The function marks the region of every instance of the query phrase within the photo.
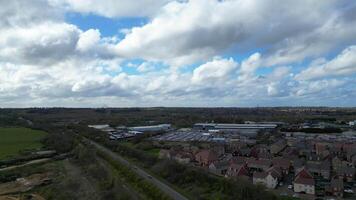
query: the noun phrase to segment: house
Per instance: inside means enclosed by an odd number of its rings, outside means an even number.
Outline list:
[[[218,160],[218,156],[217,155],[214,151],[208,150],[203,150],[199,152],[195,155],[195,159],[199,164],[201,166],[208,166],[212,163]]]
[[[336,156],[341,156],[343,152],[342,151],[343,144],[339,143],[335,143],[337,144],[333,144],[329,149],[331,155]]]
[[[282,175],[281,171],[276,168],[273,167],[271,168],[265,172],[254,172],[253,175],[253,184],[261,184],[267,187],[268,188],[272,189],[276,188],[278,184],[282,177]]]
[[[343,151],[345,152],[347,161],[351,162],[351,160],[352,156],[356,155],[356,144],[354,143],[347,143],[343,145]]]
[[[316,154],[320,154],[324,151],[328,149],[328,143],[324,143],[318,142],[320,143],[316,143],[315,146],[315,150]]]
[[[229,166],[227,171],[226,176],[231,177],[239,177],[248,178],[249,176],[249,172],[245,164],[236,164],[232,163],[234,164],[230,164],[230,166]]]
[[[343,197],[343,193],[344,189],[343,180],[337,178],[333,178],[331,181],[329,186],[325,187],[325,191],[330,194],[334,196],[341,197]]]
[[[271,160],[265,159],[261,159],[257,160],[253,159],[254,160],[249,160],[247,163],[248,168],[250,168],[250,170],[255,171],[266,171],[270,168],[272,164]]]
[[[301,192],[314,195],[315,193],[315,184],[314,177],[305,169],[307,168],[303,168],[296,176],[294,180],[294,185],[293,183],[294,188],[294,192],[300,193]]]
[[[293,147],[287,147],[282,153],[282,157],[286,159],[292,160],[298,158],[299,152],[297,148]]]
[[[355,168],[356,166],[356,154],[352,156],[351,157],[351,163]]]
[[[257,157],[259,159],[271,159],[272,158],[272,154],[268,152],[262,151],[264,152],[258,152]]]
[[[301,159],[297,158],[298,159],[294,159],[292,162],[293,169],[295,174],[298,174],[303,168],[305,164],[305,161]]]
[[[346,166],[341,168],[340,168],[336,171],[336,175],[337,175],[339,179],[344,180],[347,182],[351,182],[354,181],[355,177],[355,168]]]
[[[210,151],[216,152],[214,153],[219,157],[224,155],[225,153],[225,146],[222,144],[215,144],[210,146]]]
[[[249,159],[248,157],[239,156],[235,156],[230,159],[230,164],[246,164]]]
[[[172,158],[179,163],[184,164],[189,164],[193,159],[194,161],[194,158],[192,154],[188,152],[179,152]]]
[[[290,161],[281,157],[275,157],[277,158],[273,158],[272,161],[273,166],[277,167],[282,170],[283,175],[284,174],[288,174],[289,172],[289,170],[291,165]]]
[[[308,161],[306,164],[306,167],[310,173],[311,173],[315,176],[319,176],[324,178],[326,179],[330,179],[331,167],[330,162],[328,161],[316,162],[312,161]]]
[[[237,155],[241,156],[245,156],[249,157],[251,154],[251,149],[247,147],[243,148],[242,148],[237,151]]]
[[[177,161],[179,163],[183,164],[187,164],[191,162],[194,158],[192,154],[189,152],[179,151],[171,149],[169,150],[165,149],[161,149],[158,156],[161,159],[168,159]]]
[[[282,140],[280,140],[276,142],[270,146],[270,150],[271,154],[275,154],[274,155],[279,153],[287,147],[287,145],[286,141]]]
[[[334,171],[336,171],[341,168],[342,168],[342,160],[337,157],[336,155],[332,160],[332,167]]]
[[[209,171],[217,175],[225,175],[228,170],[229,166],[229,162],[227,161],[214,161],[216,162],[212,162],[209,166]]]

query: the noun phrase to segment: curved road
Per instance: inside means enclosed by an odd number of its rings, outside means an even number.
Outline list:
[[[104,152],[110,156],[114,159],[125,165],[129,167],[134,171],[140,176],[146,180],[154,185],[173,199],[176,200],[188,200],[187,198],[182,195],[166,184],[162,182],[154,177],[153,177],[142,169],[135,165],[127,161],[126,159],[114,152],[100,144],[88,139],[84,139],[87,141],[98,149]]]

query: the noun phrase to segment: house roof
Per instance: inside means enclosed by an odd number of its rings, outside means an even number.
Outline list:
[[[257,178],[262,179],[266,178],[268,175],[268,173],[266,172],[254,172],[253,174],[253,178]]]
[[[270,175],[274,178],[280,178],[282,177],[282,173],[280,169],[280,168],[275,167],[271,167],[271,168],[267,170],[267,173],[272,174]]]
[[[299,177],[301,178],[312,179],[314,178],[310,172],[304,167],[303,168],[296,176],[297,178]]]
[[[312,178],[306,178],[300,177],[298,176],[294,181],[294,183],[306,185],[314,185],[315,183],[314,179]]]
[[[202,159],[211,160],[217,160],[217,156],[218,157],[215,152],[208,150],[203,150],[201,151],[195,155],[202,158]]]
[[[241,164],[246,163],[247,157],[237,156],[238,157],[233,157],[230,159],[230,163]]]
[[[337,178],[333,179],[332,179],[330,183],[330,186],[333,188],[343,189],[344,188],[343,181],[340,179],[335,179]]]
[[[271,160],[259,159],[261,160],[252,160],[248,161],[248,165],[250,166],[263,167],[267,167],[271,166],[271,162],[272,164]]]
[[[312,171],[322,171],[320,170],[326,171],[330,171],[331,163],[327,161],[319,162],[308,161],[306,165],[307,169],[308,169]]]
[[[276,166],[286,169],[287,167],[288,169],[290,165],[290,161],[286,159],[282,158],[273,158],[272,162],[274,166]]]
[[[224,169],[228,168],[229,164],[229,162],[227,161],[216,161],[214,162],[210,165],[214,165],[216,169]]]
[[[248,176],[249,175],[248,171],[244,165],[240,166],[240,167],[237,172],[236,175],[239,176]]]
[[[337,170],[337,174],[342,175],[346,174],[347,175],[351,175],[349,174],[354,175],[355,175],[356,171],[355,168],[349,167],[343,167]]]

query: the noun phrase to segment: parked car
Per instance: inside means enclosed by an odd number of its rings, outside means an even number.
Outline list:
[[[345,189],[344,192],[347,193],[353,194],[355,192],[351,189]]]
[[[293,185],[288,185],[288,189],[293,189]]]

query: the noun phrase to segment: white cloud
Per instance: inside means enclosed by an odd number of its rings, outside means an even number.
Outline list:
[[[58,6],[62,6],[72,11],[83,13],[92,13],[103,16],[112,18],[115,17],[145,17],[154,15],[158,10],[170,0],[109,0],[53,0],[49,0],[52,4]]]
[[[81,31],[74,26],[69,24],[63,23],[44,22],[35,26],[25,27],[17,26],[5,29],[0,31],[0,59],[17,63],[49,63],[64,59],[68,56],[72,54],[75,48],[80,32]]]
[[[207,84],[209,85],[218,81],[223,81],[233,74],[238,65],[232,58],[228,59],[224,59],[216,58],[215,59],[202,65],[198,67],[193,71],[192,82],[198,84]]]
[[[298,96],[308,96],[312,95],[315,96],[320,96],[319,93],[323,93],[332,92],[337,88],[341,86],[346,83],[344,80],[332,79],[328,80],[321,80],[313,81],[301,82],[299,87],[295,88],[296,89],[295,94]]]
[[[77,43],[77,49],[81,51],[85,51],[89,50],[95,46],[100,40],[100,31],[97,29],[90,29],[80,34],[79,39]]]
[[[40,0],[35,2],[19,1],[8,1],[0,9],[0,98],[1,106],[101,106],[105,104],[111,106],[220,106],[256,105],[270,101],[270,105],[278,105],[282,101],[289,103],[295,100],[314,98],[310,103],[321,101],[327,97],[353,99],[355,79],[350,74],[355,73],[355,51],[353,34],[355,30],[356,17],[351,6],[338,7],[339,1],[329,0],[321,2],[311,1],[290,1],[282,5],[277,1],[245,1],[235,0],[225,1],[203,0],[171,2],[160,10],[165,1],[159,5],[153,5],[152,10],[144,5],[140,7],[130,7],[133,1],[113,1],[106,4],[100,1],[80,1],[63,3],[56,0]],[[98,29],[81,30],[78,26],[65,22],[65,10],[57,5],[64,6],[68,9],[75,12],[100,14],[107,17],[138,16],[150,16],[150,23],[124,31],[126,37],[120,41],[119,36],[102,37]],[[292,73],[295,61],[299,62],[309,56],[320,55],[324,56],[328,50],[344,46],[350,46],[332,60],[316,59],[310,66],[295,77]],[[140,58],[142,65],[127,64],[128,67],[135,67],[139,73],[130,73],[122,64],[132,61],[125,58]],[[247,57],[242,57],[241,66],[237,61],[241,52],[256,52]],[[294,12],[284,12],[292,6]],[[178,68],[188,64],[193,64],[185,68]],[[138,13],[141,8],[148,11]],[[286,67],[280,63],[291,63]],[[265,71],[260,67],[271,67]],[[190,71],[191,66],[199,65]]]
[[[299,80],[307,80],[327,77],[334,76],[349,76],[355,73],[356,73],[356,46],[350,46],[342,51],[342,52],[333,59],[329,61],[318,59],[319,60],[313,62],[311,66],[304,70],[300,73],[296,75],[296,79]]]
[[[155,69],[156,68],[154,63],[150,62],[145,62],[141,63],[137,68],[137,72],[138,71],[142,73],[147,72],[154,71]]]
[[[197,61],[205,61],[221,52],[234,50],[238,53],[257,48],[266,48],[264,65],[271,65],[284,64],[302,60],[308,57],[318,56],[344,43],[356,42],[356,20],[350,20],[343,7],[348,2],[331,0],[323,1],[289,1],[281,3],[273,0],[269,1],[252,0],[248,1],[239,0],[229,1],[203,0],[170,2],[147,25],[132,28],[125,37],[117,46],[117,53],[123,56],[133,58],[137,57],[152,60],[162,60],[172,64],[191,64]],[[293,7],[293,12],[288,11]]]

